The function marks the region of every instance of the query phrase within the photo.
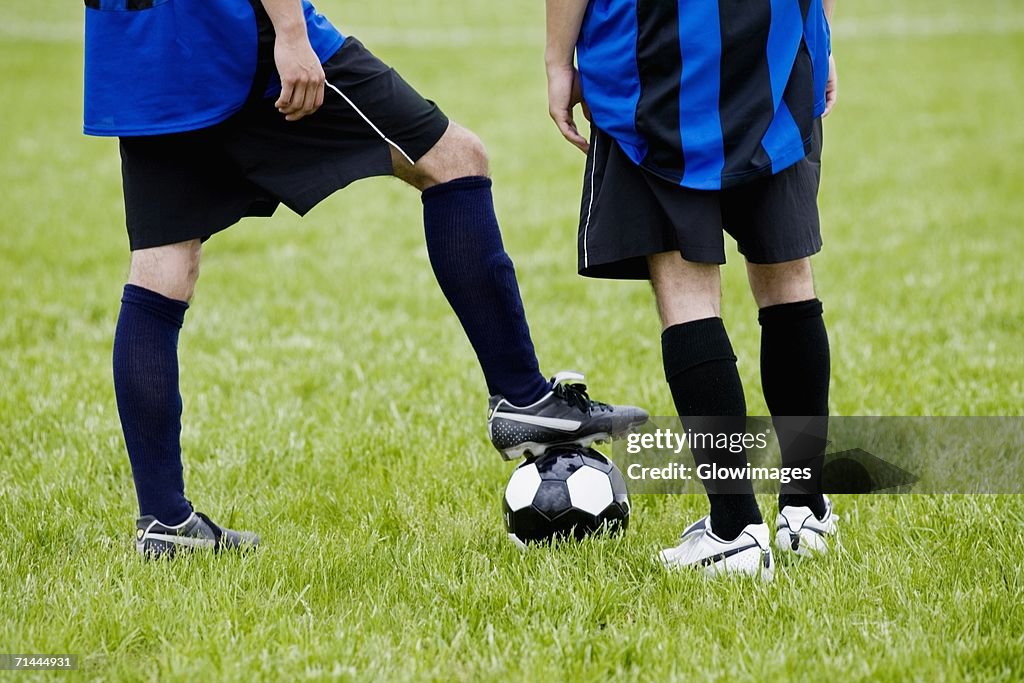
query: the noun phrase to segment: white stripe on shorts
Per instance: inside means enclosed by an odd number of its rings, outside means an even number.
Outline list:
[[[597,161],[596,156],[597,152],[598,136],[593,136],[593,147],[591,150],[591,161],[590,194],[588,202],[588,210],[583,233],[583,244],[584,268],[589,267],[589,259],[587,242],[589,225],[591,220],[594,195],[595,191],[594,182],[596,171],[596,165]]]
[[[396,143],[387,137],[341,90],[326,80],[325,85],[339,95],[373,130],[379,137],[396,150],[412,165],[415,165],[414,160]]]

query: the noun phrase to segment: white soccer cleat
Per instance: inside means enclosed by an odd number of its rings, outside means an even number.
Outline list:
[[[817,518],[809,507],[786,506],[779,513],[776,520],[775,546],[780,552],[791,552],[799,556],[808,557],[825,554],[832,548],[838,549],[839,543],[837,532],[838,515],[834,513],[832,504],[828,496],[824,496],[826,508],[823,518]]]
[[[711,577],[730,575],[745,575],[757,577],[766,582],[772,581],[774,574],[774,562],[770,547],[770,536],[767,524],[749,524],[733,541],[726,541],[713,534],[709,517],[705,517],[692,525],[683,532],[680,545],[659,552],[660,561],[669,569],[689,567],[697,570]]]

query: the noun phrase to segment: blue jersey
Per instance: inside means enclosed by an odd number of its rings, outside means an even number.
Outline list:
[[[821,0],[590,0],[577,45],[577,59],[584,95],[596,126],[613,137],[631,160],[667,180],[691,188],[711,191],[737,185],[763,175],[777,173],[805,157],[810,147],[813,122],[824,110],[830,51],[830,35]]]
[[[257,64],[258,30],[256,0],[86,0],[84,133],[92,135],[123,136],[167,134],[205,128],[225,120],[245,104],[253,87]],[[303,0],[307,28],[313,49],[323,62],[333,55],[345,41],[343,35],[307,1]]]

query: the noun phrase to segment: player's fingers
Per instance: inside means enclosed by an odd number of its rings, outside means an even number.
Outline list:
[[[582,136],[574,123],[573,122],[569,129],[567,139],[575,146],[585,153],[589,149],[589,142]]]
[[[306,87],[299,79],[294,82],[290,103],[281,111],[292,116],[298,115],[301,119],[301,113],[304,107],[304,103],[306,96]]]
[[[304,102],[302,111],[305,116],[311,114],[316,110],[318,97],[322,89],[322,83],[317,80],[314,80],[307,84]]]
[[[286,114],[285,119],[288,121],[295,121],[302,118],[303,103],[305,98],[305,88],[297,84],[293,93],[292,100],[286,108],[281,109],[282,113]]]
[[[582,150],[586,151],[587,141],[579,133],[577,129],[570,110],[562,107],[553,106],[549,108],[549,114],[564,138],[572,144]]]
[[[279,97],[275,103],[276,108],[283,113],[289,113],[292,111],[292,107],[291,103],[294,92],[294,85],[292,81],[288,80],[282,80],[282,88]]]
[[[833,54],[829,59],[829,72],[826,87],[826,106],[822,116],[829,116],[834,107],[838,97],[838,74],[836,68],[836,62]]]
[[[314,111],[318,110],[323,104],[325,97],[325,85],[322,81],[318,86],[316,90],[316,97],[314,105]]]
[[[297,101],[294,111],[289,116],[285,116],[287,121],[296,121],[310,114],[315,109],[316,93],[316,85],[312,82],[307,82],[296,94],[296,100],[301,92],[301,101]]]
[[[587,152],[589,148],[589,143],[579,132],[574,122],[570,119],[560,124],[559,127],[565,139],[583,152]]]
[[[822,115],[824,117],[828,116],[832,111],[836,103],[838,95],[838,90],[837,83],[831,82],[826,90],[826,104],[825,109]]]

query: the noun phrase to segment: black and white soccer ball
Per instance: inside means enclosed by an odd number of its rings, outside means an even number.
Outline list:
[[[624,477],[612,461],[594,449],[575,446],[550,447],[541,457],[528,460],[515,469],[507,485],[503,501],[506,527],[511,540],[523,548],[529,543],[560,538],[581,539],[598,531],[617,532],[627,528],[630,509]]]

